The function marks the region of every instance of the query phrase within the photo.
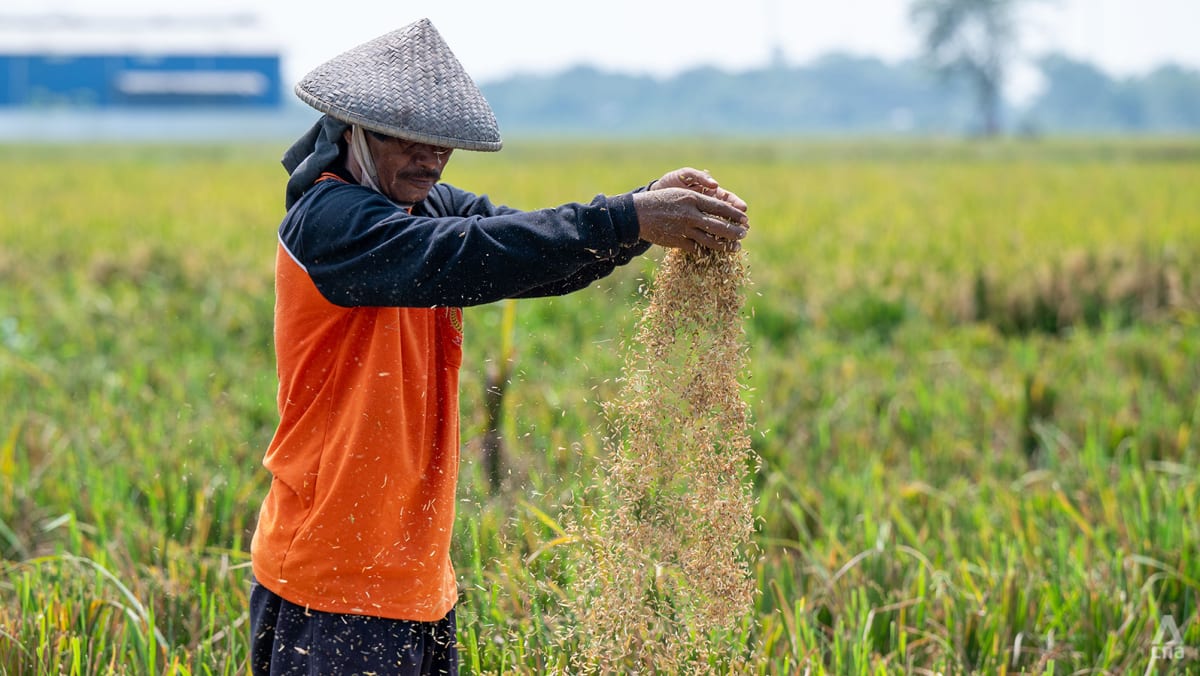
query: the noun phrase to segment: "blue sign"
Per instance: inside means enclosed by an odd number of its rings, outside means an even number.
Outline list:
[[[41,107],[152,107],[175,106],[250,107],[278,107],[281,103],[281,71],[279,55],[205,54],[161,56],[122,54],[81,55],[31,54],[0,54],[0,106]]]

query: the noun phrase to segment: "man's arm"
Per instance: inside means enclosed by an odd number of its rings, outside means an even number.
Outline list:
[[[746,216],[747,205],[740,197],[724,188],[706,171],[683,167],[669,172],[647,186],[630,191],[634,195],[650,190],[680,188],[704,195],[723,203],[715,206],[710,201],[702,207],[692,205],[693,215],[708,220],[707,229],[686,224],[688,216],[682,218],[686,227],[696,231],[689,233],[676,229],[666,222],[659,208],[676,217],[681,209],[688,210],[689,196],[663,194],[649,198],[634,197],[639,221],[638,243],[624,246],[615,257],[602,259],[581,268],[571,276],[523,292],[514,297],[534,297],[566,294],[586,287],[591,283],[608,275],[618,266],[624,265],[650,248],[652,239],[665,246],[678,246],[694,250],[698,248],[737,249],[748,228]],[[516,211],[506,207],[494,207],[486,196],[476,196],[444,184],[431,194],[430,204],[445,213],[496,215]]]
[[[320,292],[331,302],[345,306],[470,306],[507,298],[562,294],[582,288],[645,251],[651,243],[692,250],[707,249],[735,250],[746,233],[745,203],[729,192],[716,190],[716,182],[702,172],[685,168],[668,173],[649,190],[609,197],[597,196],[589,205],[573,204],[529,212],[491,205],[490,201],[444,184],[437,186],[429,201],[410,214],[376,193],[356,185],[327,181],[314,188],[286,217],[280,229],[280,239],[296,261],[306,268]]]
[[[620,261],[628,261],[630,248],[639,248],[637,215],[630,195],[599,196],[589,204],[569,204],[550,209],[526,212],[476,205],[454,216],[410,214],[380,196],[359,186],[328,181],[315,187],[286,217],[280,229],[280,239],[294,259],[307,269],[318,289],[333,303],[345,306],[401,306],[474,305],[533,293],[536,289],[589,274],[603,276]]]

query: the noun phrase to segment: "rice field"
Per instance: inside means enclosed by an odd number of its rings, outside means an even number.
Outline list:
[[[745,466],[754,496],[753,613],[724,634],[726,649],[701,660],[677,656],[680,673],[835,674],[1182,674],[1200,671],[1200,146],[1195,140],[995,142],[901,141],[686,141],[617,144],[511,141],[501,154],[456,153],[445,179],[515,207],[535,208],[633,188],[683,164],[706,168],[750,203],[742,397],[748,407],[753,461]],[[246,674],[249,541],[267,479],[259,461],[275,426],[272,264],[283,193],[281,146],[0,146],[0,674]],[[588,550],[571,529],[597,510],[612,421],[604,413],[625,386],[623,366],[663,253],[653,253],[590,289],[572,296],[468,309],[462,382],[463,463],[454,556],[460,581],[459,636],[464,673],[575,673],[581,646],[579,607]],[[498,425],[485,415],[488,374],[503,362],[508,379]],[[502,441],[499,481],[493,481],[482,448],[491,426]]]

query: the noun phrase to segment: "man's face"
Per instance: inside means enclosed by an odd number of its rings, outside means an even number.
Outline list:
[[[423,201],[436,183],[440,181],[441,174],[452,153],[452,149],[414,142],[367,131],[365,137],[376,167],[380,190],[395,202],[416,204]]]

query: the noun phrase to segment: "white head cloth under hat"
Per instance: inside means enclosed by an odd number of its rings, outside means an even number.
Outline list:
[[[478,88],[428,19],[423,19],[349,50],[313,70],[296,85],[295,92],[304,102],[336,119],[387,135],[439,146],[466,150],[499,151],[502,143],[494,113]]]

